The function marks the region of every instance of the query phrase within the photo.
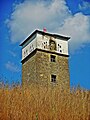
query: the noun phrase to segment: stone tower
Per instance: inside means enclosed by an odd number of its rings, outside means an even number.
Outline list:
[[[55,84],[59,84],[64,87],[69,87],[69,75],[68,58],[68,40],[71,38],[57,34],[55,34],[39,30],[35,30],[32,34],[25,39],[26,40],[19,45],[22,46],[22,83],[23,85],[27,83],[28,84],[36,82],[37,83],[42,83]]]

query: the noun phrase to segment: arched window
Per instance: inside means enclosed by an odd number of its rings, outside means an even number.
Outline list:
[[[50,44],[50,50],[56,50],[56,42],[55,41],[50,39],[49,46]]]

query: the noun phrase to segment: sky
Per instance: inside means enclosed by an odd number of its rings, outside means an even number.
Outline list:
[[[70,55],[69,59],[70,79],[70,83],[71,87],[79,85],[83,88],[85,89],[89,89],[90,91],[90,0],[0,0],[0,62],[0,81],[3,80],[3,82],[11,84],[12,83],[17,83],[22,81],[22,72],[21,67],[22,69],[21,58],[21,48],[19,45],[30,33],[36,29],[38,29],[43,30],[44,26],[46,28],[48,32],[58,33],[59,34],[67,36],[70,36],[71,38],[69,42],[69,55]]]

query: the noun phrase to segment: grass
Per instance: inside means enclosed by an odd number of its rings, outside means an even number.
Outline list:
[[[72,89],[71,91],[63,89],[59,89],[61,88],[57,85],[58,86],[50,85],[43,85],[31,84],[31,85],[20,87],[22,86],[16,86],[11,88],[7,87],[4,87],[0,88],[0,120],[90,120],[90,91],[84,90],[79,88],[77,89]]]

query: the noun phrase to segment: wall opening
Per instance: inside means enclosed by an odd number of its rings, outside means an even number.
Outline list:
[[[53,75],[52,73],[51,78],[51,82],[56,82],[56,75]]]
[[[51,62],[56,62],[56,56],[52,55],[50,56]]]

